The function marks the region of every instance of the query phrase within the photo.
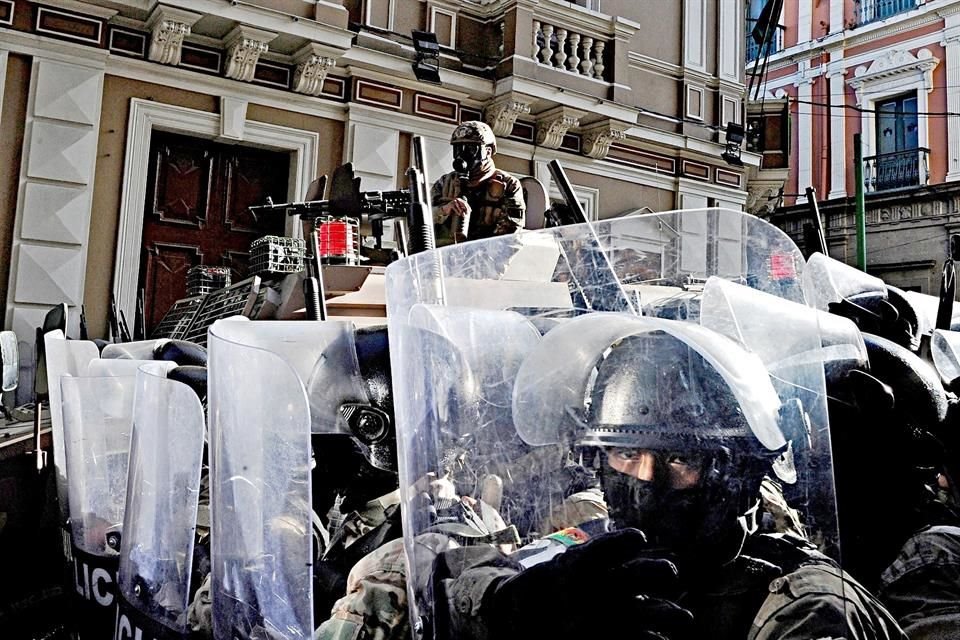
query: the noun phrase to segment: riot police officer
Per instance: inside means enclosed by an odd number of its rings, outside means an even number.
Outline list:
[[[514,176],[495,167],[493,157],[497,149],[496,138],[488,125],[479,121],[466,121],[457,126],[450,139],[454,154],[453,171],[444,175],[434,183],[432,191],[433,212],[438,244],[445,244],[512,233],[524,227],[525,204],[520,183]]]

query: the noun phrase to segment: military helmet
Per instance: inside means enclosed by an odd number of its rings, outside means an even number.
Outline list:
[[[485,145],[490,145],[494,154],[497,150],[496,138],[491,128],[485,123],[481,121],[466,121],[457,126],[453,132],[450,140],[451,144],[466,143],[475,143]]]
[[[583,445],[657,449],[666,448],[688,449],[722,443],[729,447],[736,440],[736,450],[765,450],[756,438],[744,410],[725,376],[696,349],[675,336],[662,331],[651,331],[626,336],[610,346],[596,367],[596,376],[588,392],[590,400],[586,413],[586,429],[580,438]],[[776,404],[773,388],[760,388],[755,393],[767,395]]]

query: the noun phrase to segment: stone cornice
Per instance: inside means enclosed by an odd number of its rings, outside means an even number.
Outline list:
[[[677,79],[681,78],[683,74],[683,67],[632,51],[627,51],[628,65],[632,68],[651,71]]]

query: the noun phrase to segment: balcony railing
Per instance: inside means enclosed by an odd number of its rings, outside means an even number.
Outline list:
[[[586,77],[609,81],[610,74],[604,61],[604,52],[607,42],[603,39],[573,30],[566,27],[543,21],[533,20],[533,33],[535,58],[538,63]]]
[[[746,62],[750,63],[755,60],[760,56],[760,46],[756,43],[751,34],[753,28],[756,20],[747,20],[746,48]],[[771,55],[783,50],[784,46],[784,31],[785,27],[782,25],[777,25],[769,51]]]
[[[863,158],[864,166],[864,188],[866,193],[870,193],[919,186],[927,183],[929,176],[928,161],[929,151],[926,147],[902,151]]]
[[[920,0],[859,0],[860,7],[859,12],[859,24],[863,24],[887,18],[897,14],[911,10],[920,4]]]

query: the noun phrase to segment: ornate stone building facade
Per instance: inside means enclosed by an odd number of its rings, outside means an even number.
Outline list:
[[[830,252],[835,258],[856,263],[854,134],[861,134],[867,229],[866,242],[867,269],[899,287],[937,294],[942,262],[947,255],[950,235],[957,231],[960,220],[960,57],[960,3],[955,0],[833,0],[817,3],[800,0],[785,0],[760,99],[747,105],[751,121],[787,117],[790,125],[780,151],[789,150],[789,161],[771,172],[762,168],[752,180],[748,209],[771,217],[801,243],[808,209],[804,194],[807,186],[816,188]],[[782,207],[772,212],[778,202],[778,178],[783,188]],[[761,154],[770,135],[753,143]],[[752,15],[761,3],[751,0],[747,15]]]
[[[184,266],[206,260],[199,249],[168,243],[169,255],[146,255],[144,235],[158,187],[157,155],[170,134],[207,144],[194,157],[212,159],[203,171],[222,172],[226,191],[204,191],[191,181],[195,167],[182,167],[181,183],[203,197],[226,199],[256,176],[256,152],[280,154],[286,199],[301,199],[312,179],[350,160],[365,190],[404,188],[413,135],[426,139],[429,175],[436,177],[450,166],[449,134],[458,121],[483,118],[500,136],[498,165],[514,173],[539,178],[550,193],[548,161],[561,159],[590,217],[603,218],[638,211],[716,205],[739,208],[748,200],[744,170],[721,161],[726,123],[743,121],[743,0],[673,0],[669,2],[513,0],[0,0],[0,161],[8,168],[0,185],[0,301],[5,309],[5,324],[27,341],[50,304],[84,305],[92,336],[104,336],[110,294],[130,318],[145,265]],[[439,84],[418,80],[413,71],[415,30],[435,33],[439,47]],[[744,152],[745,165],[759,165],[760,155]]]

